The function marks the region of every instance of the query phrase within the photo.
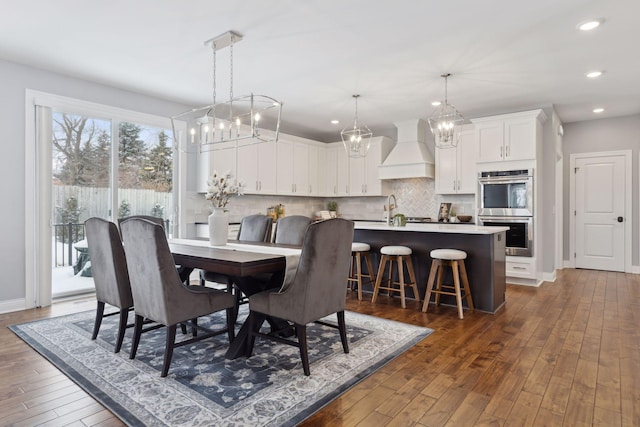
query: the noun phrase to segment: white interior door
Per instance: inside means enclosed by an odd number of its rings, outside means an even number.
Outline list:
[[[627,189],[626,176],[626,163],[624,155],[613,155],[602,157],[590,157],[576,158],[575,163],[575,263],[577,268],[584,268],[614,271],[625,271],[625,230],[627,222],[631,218],[625,218]]]

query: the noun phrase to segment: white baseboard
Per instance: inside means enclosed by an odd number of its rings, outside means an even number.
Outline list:
[[[635,274],[640,274],[640,266],[636,266],[632,265],[630,273]]]
[[[546,282],[555,282],[556,280],[556,273],[555,269],[552,273],[543,272],[542,276],[542,280]]]
[[[570,260],[563,260],[563,268],[572,268],[572,266]]]
[[[0,313],[5,313],[23,310],[26,309],[26,302],[24,298],[19,299],[3,301],[0,301]]]
[[[527,279],[512,277],[507,277],[506,279],[506,283],[509,284],[525,286],[539,287],[543,282],[542,281],[538,281],[535,279]]]

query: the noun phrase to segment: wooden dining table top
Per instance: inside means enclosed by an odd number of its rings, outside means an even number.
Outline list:
[[[280,254],[244,251],[239,249],[223,248],[177,242],[169,241],[169,246],[176,264],[185,267],[202,269],[232,276],[241,277],[251,276],[262,273],[268,273],[283,270],[286,266],[286,257]],[[257,246],[299,249],[299,247],[288,245],[278,245],[270,243],[252,243],[239,241],[235,243],[252,244]]]

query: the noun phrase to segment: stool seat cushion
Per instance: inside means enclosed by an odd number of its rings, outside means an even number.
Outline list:
[[[467,258],[467,255],[465,251],[454,249],[435,249],[430,252],[430,256],[432,259],[453,260],[463,260]]]
[[[404,246],[385,246],[380,249],[380,253],[384,255],[410,255],[413,253],[412,252],[411,248]]]
[[[353,242],[351,247],[351,251],[354,252],[363,252],[370,251],[370,245],[366,243],[357,242]]]

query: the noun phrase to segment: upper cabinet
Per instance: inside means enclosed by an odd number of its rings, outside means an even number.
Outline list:
[[[349,158],[349,194],[357,196],[378,196],[383,195],[383,183],[378,176],[378,168],[387,157],[394,145],[393,141],[387,137],[373,137],[367,156],[358,158]]]
[[[349,195],[349,160],[343,147],[342,143],[333,143],[328,145],[326,152],[326,172],[324,177],[327,181],[325,195],[329,197],[334,196],[345,196]]]
[[[477,133],[478,162],[492,162],[522,160],[534,160],[536,156],[536,145],[542,122],[547,119],[542,109],[524,112],[476,119],[472,119]]]
[[[272,142],[254,143],[238,144],[237,153],[237,175],[239,180],[245,184],[244,190],[245,194],[277,194],[276,181],[276,144]]]
[[[285,195],[318,195],[318,147],[310,143],[281,138],[277,144],[277,193]]]
[[[203,146],[198,154],[197,183],[196,188],[198,192],[206,192],[208,189],[207,181],[214,171],[222,174],[228,171],[235,177],[237,176],[236,149],[236,141],[232,142],[226,142]]]
[[[476,165],[478,153],[478,138],[475,128],[466,125],[465,129],[461,131],[459,141],[457,146],[452,148],[435,148],[435,191],[439,194],[472,194],[476,193],[477,173]]]

